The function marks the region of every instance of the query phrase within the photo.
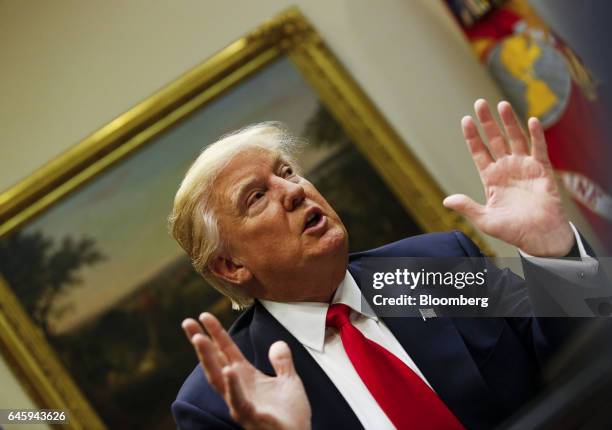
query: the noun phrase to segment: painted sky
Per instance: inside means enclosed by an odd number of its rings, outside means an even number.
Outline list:
[[[80,272],[85,284],[71,292],[58,303],[74,303],[74,309],[52,325],[55,332],[68,330],[84,320],[108,308],[152,276],[162,267],[182,255],[182,251],[166,231],[166,219],[170,211],[174,194],[186,170],[204,147],[225,133],[254,122],[273,120],[284,121],[294,133],[300,133],[306,121],[316,109],[317,103],[316,95],[288,60],[281,60],[260,72],[217,100],[209,104],[138,152],[103,174],[91,183],[54,207],[27,227],[26,231],[39,230],[58,241],[68,235],[76,238],[89,237],[94,239],[99,249],[109,258],[105,261]]]

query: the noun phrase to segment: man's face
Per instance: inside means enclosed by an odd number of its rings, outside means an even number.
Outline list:
[[[227,250],[228,257],[245,267],[254,277],[248,284],[254,297],[282,301],[313,300],[320,299],[319,294],[329,295],[328,287],[320,277],[325,276],[337,286],[336,278],[344,276],[348,255],[348,237],[346,229],[336,213],[325,199],[309,181],[297,175],[289,162],[266,150],[254,148],[237,154],[224,168],[213,185],[217,199],[215,207],[221,230],[221,236],[229,246]]]

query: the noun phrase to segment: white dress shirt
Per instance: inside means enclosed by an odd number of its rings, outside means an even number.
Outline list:
[[[395,428],[392,423],[367,388],[354,368],[344,349],[338,330],[326,327],[326,316],[329,304],[320,302],[279,302],[260,300],[262,304],[305,348],[330,379],[347,402],[365,429],[382,430]],[[362,299],[361,292],[351,274],[347,271],[345,277],[336,291],[331,303],[343,303],[351,308],[350,318],[353,325],[369,339],[384,347],[405,363],[427,384],[431,386],[425,377],[383,321],[377,317],[366,301]],[[563,260],[533,257],[521,252],[524,257],[529,259],[535,264],[542,265],[554,270],[562,270],[567,262]],[[572,224],[583,262],[592,259],[586,252],[579,235]]]

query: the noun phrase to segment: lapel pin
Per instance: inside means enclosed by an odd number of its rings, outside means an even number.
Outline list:
[[[420,312],[423,319],[425,321],[429,318],[436,318],[437,316],[434,309],[432,308],[428,308],[426,309],[419,309],[419,313]]]

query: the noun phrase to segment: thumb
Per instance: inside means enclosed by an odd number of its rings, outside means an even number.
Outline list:
[[[482,214],[484,210],[483,206],[477,203],[469,197],[463,194],[453,194],[453,195],[446,197],[443,202],[444,206],[457,212],[461,214],[474,221],[478,219]]]
[[[292,358],[292,355],[289,347],[284,341],[277,341],[269,348],[269,359],[277,375],[277,376],[284,375],[290,376],[296,373]]]

